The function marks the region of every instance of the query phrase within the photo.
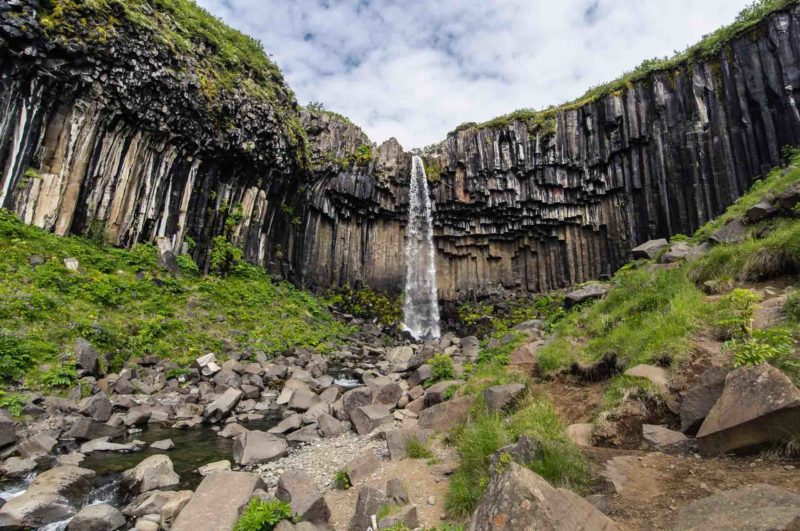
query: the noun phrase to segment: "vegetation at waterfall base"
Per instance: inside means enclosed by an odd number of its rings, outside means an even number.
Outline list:
[[[157,265],[157,251],[153,245],[138,245],[129,250],[106,247],[80,237],[59,237],[22,223],[10,211],[0,210],[0,378],[7,391],[12,388],[45,390],[75,384],[74,353],[77,338],[83,338],[97,348],[107,371],[118,371],[128,359],[154,356],[174,361],[176,370],[209,351],[224,358],[227,352],[236,351],[250,358],[262,353],[270,357],[294,347],[308,347],[324,353],[351,331],[331,316],[324,302],[285,282],[277,282],[259,268],[237,261],[225,277],[216,275],[200,276],[189,256],[178,256],[181,273],[172,274]],[[77,258],[78,271],[66,269],[64,259]],[[9,400],[9,395],[0,395],[0,401]]]

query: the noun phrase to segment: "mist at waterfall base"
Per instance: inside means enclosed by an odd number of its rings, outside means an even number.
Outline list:
[[[428,187],[427,178],[422,160],[419,156],[414,156],[410,178],[408,220],[406,232],[405,262],[406,266],[404,298],[404,325],[411,335],[417,340],[440,337],[439,310],[437,292],[435,253],[433,241],[433,231],[432,208]]]

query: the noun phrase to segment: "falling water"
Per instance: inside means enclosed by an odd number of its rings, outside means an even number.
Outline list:
[[[414,155],[410,180],[409,201],[409,213],[405,254],[406,264],[404,323],[414,338],[438,337],[440,333],[436,275],[435,254],[433,242],[433,227],[430,198],[425,170],[421,158]]]

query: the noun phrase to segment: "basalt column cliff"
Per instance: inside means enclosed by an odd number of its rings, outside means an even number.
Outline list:
[[[193,42],[192,54],[162,38],[175,13],[117,12],[92,12],[87,6],[70,13],[66,2],[13,1],[0,7],[0,203],[27,221],[60,233],[98,234],[111,243],[125,246],[162,238],[176,250],[190,250],[204,264],[215,237],[223,236],[243,250],[245,258],[315,290],[348,283],[399,292],[404,282],[403,256],[411,156],[392,140],[374,148],[360,129],[334,114],[301,110],[269,61],[235,72],[233,84],[215,78],[214,44]],[[434,234],[440,299],[450,300],[505,291],[545,291],[610,274],[629,259],[631,248],[650,238],[690,232],[732,203],[752,182],[780,163],[783,146],[800,144],[800,117],[794,95],[800,88],[800,9],[794,3],[728,43],[718,54],[651,75],[618,91],[549,113],[497,120],[481,126],[463,127],[423,153],[434,202]],[[148,25],[132,15],[144,13],[160,23]]]

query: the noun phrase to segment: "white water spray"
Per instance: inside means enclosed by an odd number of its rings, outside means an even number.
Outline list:
[[[404,313],[404,324],[415,339],[440,336],[439,313],[436,275],[435,252],[433,241],[433,227],[431,203],[426,175],[423,163],[419,156],[414,156],[410,178],[409,199],[409,207],[405,253],[406,265]]]

